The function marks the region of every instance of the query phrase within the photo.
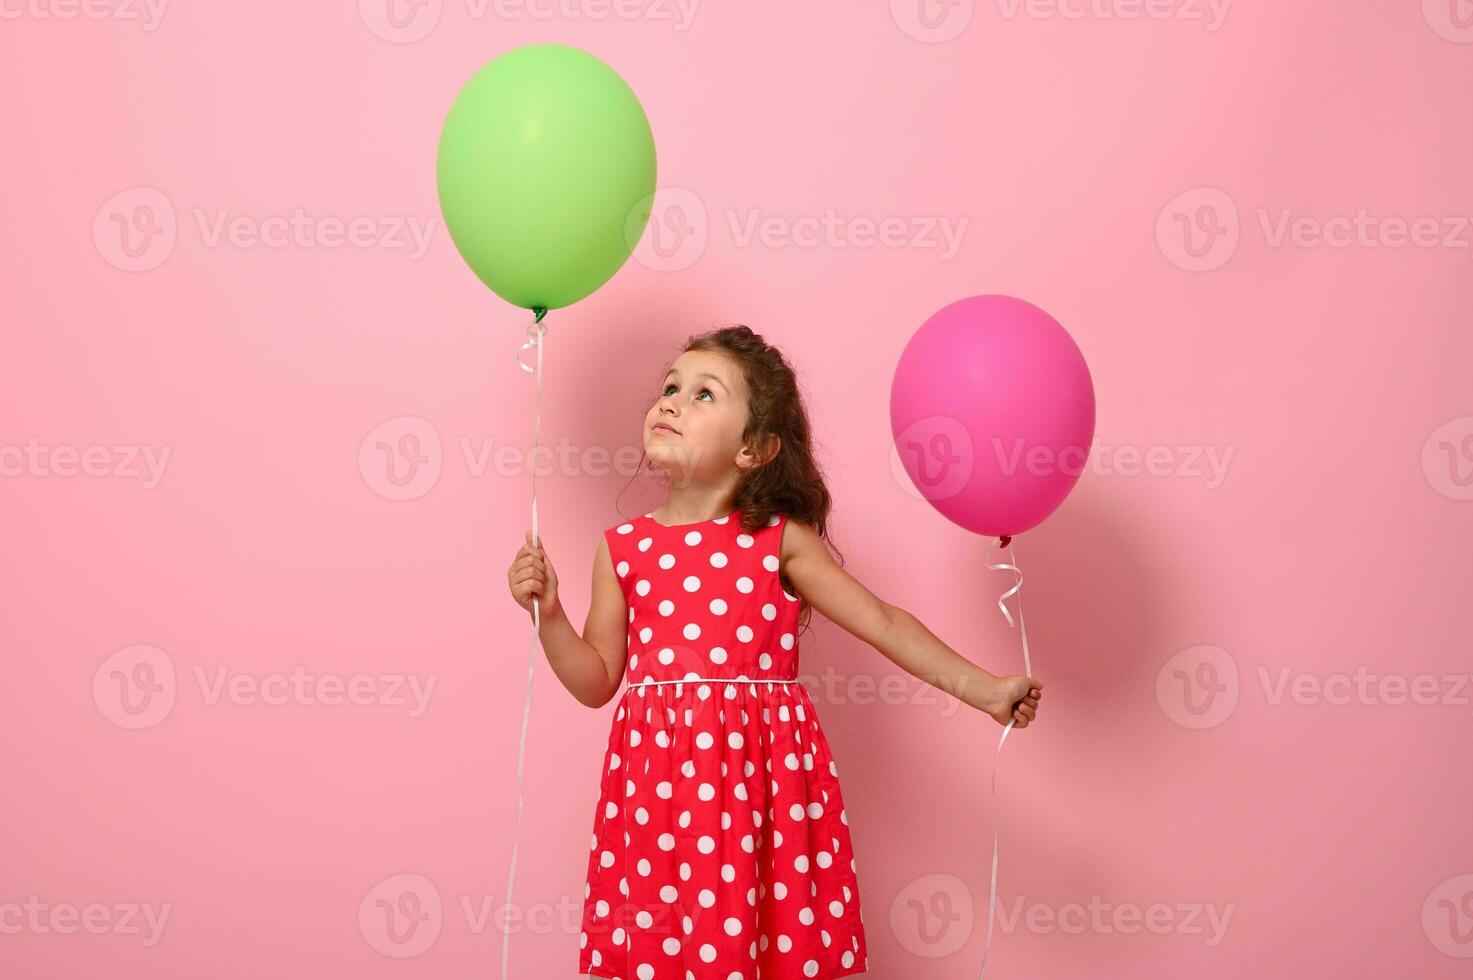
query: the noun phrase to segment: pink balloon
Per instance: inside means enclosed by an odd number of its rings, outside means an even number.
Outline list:
[[[1091,378],[1081,351],[1063,327],[1046,312],[1021,299],[1003,295],[977,295],[953,302],[929,318],[909,341],[897,365],[892,384],[890,412],[896,451],[917,490],[945,517],[972,532],[988,536],[1011,536],[1036,526],[1057,508],[1073,487],[1086,464],[1094,430],[1095,404]]]

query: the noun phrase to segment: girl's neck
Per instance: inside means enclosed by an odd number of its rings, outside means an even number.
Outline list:
[[[735,508],[734,500],[726,493],[716,494],[679,495],[672,493],[661,508],[651,513],[658,523],[669,525],[679,525],[699,523],[729,515]]]

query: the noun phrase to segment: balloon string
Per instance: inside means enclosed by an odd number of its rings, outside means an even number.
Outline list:
[[[533,593],[533,638],[529,660],[518,754],[517,779],[517,825],[513,838],[505,907],[502,917],[502,979],[509,980],[509,923],[518,855],[518,848],[523,812],[523,781],[525,754],[533,689],[533,676],[540,637],[540,597]],[[541,322],[547,311],[545,307],[535,307],[536,318],[527,328],[528,339],[514,353],[519,366],[525,371],[536,374],[533,449],[540,443],[543,347],[543,337],[547,329]],[[532,540],[534,547],[539,544],[536,480],[536,467],[532,467]],[[535,369],[522,360],[521,351],[529,347],[535,348]]]
[[[1011,537],[1005,536],[989,549],[987,567],[991,570],[1011,570],[1015,577],[1014,585],[999,597],[998,605],[1010,628],[1014,626],[1013,618],[1005,601],[1017,594],[1018,625],[1020,632],[1026,675],[1031,676],[1031,662],[1020,594],[1023,577],[1017,564]],[[1014,719],[1010,717],[1000,737],[995,755],[992,776],[992,797],[994,817],[994,838],[988,910],[988,929],[986,942],[979,972],[979,980],[984,977],[987,958],[992,943],[997,889],[998,853],[997,808],[997,771],[1002,747],[1014,725]],[[994,550],[1002,546],[1008,547],[1008,561],[991,561]]]

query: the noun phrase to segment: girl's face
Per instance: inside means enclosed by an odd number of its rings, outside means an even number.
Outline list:
[[[745,389],[736,367],[725,355],[710,351],[686,351],[676,358],[646,418],[644,430],[645,451],[653,467],[667,471],[674,480],[713,487],[729,479],[735,469],[751,464],[751,455],[741,440],[748,414]]]

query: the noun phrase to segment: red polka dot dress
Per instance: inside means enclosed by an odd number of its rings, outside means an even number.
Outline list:
[[[751,533],[742,531],[739,510],[721,519],[666,527],[645,514],[603,532],[629,611],[627,687],[618,701],[605,757],[592,837],[580,941],[579,973],[617,980],[801,980],[842,977],[867,971],[867,953],[854,859],[837,769],[807,689],[797,681],[799,598],[785,592],[778,573],[785,516],[777,515]]]

